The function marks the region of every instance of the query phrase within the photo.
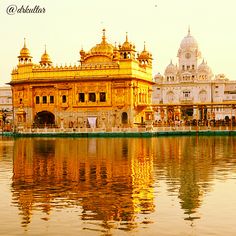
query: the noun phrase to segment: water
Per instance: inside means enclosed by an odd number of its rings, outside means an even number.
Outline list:
[[[228,235],[236,235],[236,137],[194,137],[129,138],[114,138],[110,139],[96,138],[21,138],[17,139],[5,138],[0,138],[0,235],[165,235]]]

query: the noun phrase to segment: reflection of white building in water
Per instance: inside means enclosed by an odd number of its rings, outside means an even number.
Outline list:
[[[236,81],[229,81],[223,74],[217,75],[214,78],[212,72],[206,61],[202,57],[197,42],[188,29],[188,34],[181,41],[177,56],[178,58],[178,64],[174,65],[172,61],[170,63],[166,68],[163,76],[158,73],[155,77],[156,84],[153,87],[153,104],[156,104],[155,120],[182,119],[190,118],[193,119],[224,119],[227,117],[235,116],[235,110],[233,105],[236,101]]]

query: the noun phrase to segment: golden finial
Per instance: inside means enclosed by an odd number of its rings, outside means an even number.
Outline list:
[[[128,32],[126,32],[126,42],[128,42]]]
[[[144,47],[143,51],[146,51],[146,42],[144,40]]]
[[[103,32],[102,41],[104,44],[106,40],[105,31],[107,30],[103,29]]]
[[[24,38],[24,48],[26,48],[26,38]]]

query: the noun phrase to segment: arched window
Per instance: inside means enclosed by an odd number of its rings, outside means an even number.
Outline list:
[[[122,124],[127,124],[128,122],[128,114],[125,112],[123,112],[122,115]]]
[[[36,96],[36,104],[39,104],[40,102],[40,97],[38,96]]]
[[[199,98],[200,102],[206,102],[207,96],[207,92],[205,90],[201,90],[199,93]]]
[[[42,99],[43,104],[46,104],[47,102],[47,96],[43,96]]]
[[[63,95],[62,98],[62,103],[66,103],[67,99],[66,95]]]
[[[173,102],[174,100],[174,93],[171,91],[170,90],[167,94],[167,98],[168,102]]]

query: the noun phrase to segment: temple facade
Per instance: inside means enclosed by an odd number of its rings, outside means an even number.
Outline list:
[[[187,35],[182,39],[177,53],[178,61],[176,64],[171,61],[170,63],[166,68],[163,75],[159,73],[154,77],[155,83],[153,87],[153,92],[152,103],[155,108],[155,112],[154,116],[156,121],[163,120],[167,121],[184,120],[218,120],[235,118],[236,86],[236,81],[230,80],[223,74],[216,75],[214,76],[211,69],[204,58],[203,58],[196,39],[192,36],[189,28]]]
[[[80,61],[78,65],[71,66],[54,66],[46,49],[46,47],[39,63],[34,63],[30,52],[25,43],[18,57],[18,65],[13,70],[10,84],[12,88],[14,120],[15,127],[39,127],[80,128],[88,127],[95,128],[129,127],[133,127],[153,119],[153,113],[151,106],[152,85],[154,84],[152,78],[152,56],[145,48],[138,54],[136,50],[135,45],[129,42],[127,34],[124,43],[118,46],[108,43],[105,32],[103,29],[101,42],[96,45],[86,52],[82,49],[80,52]]]

